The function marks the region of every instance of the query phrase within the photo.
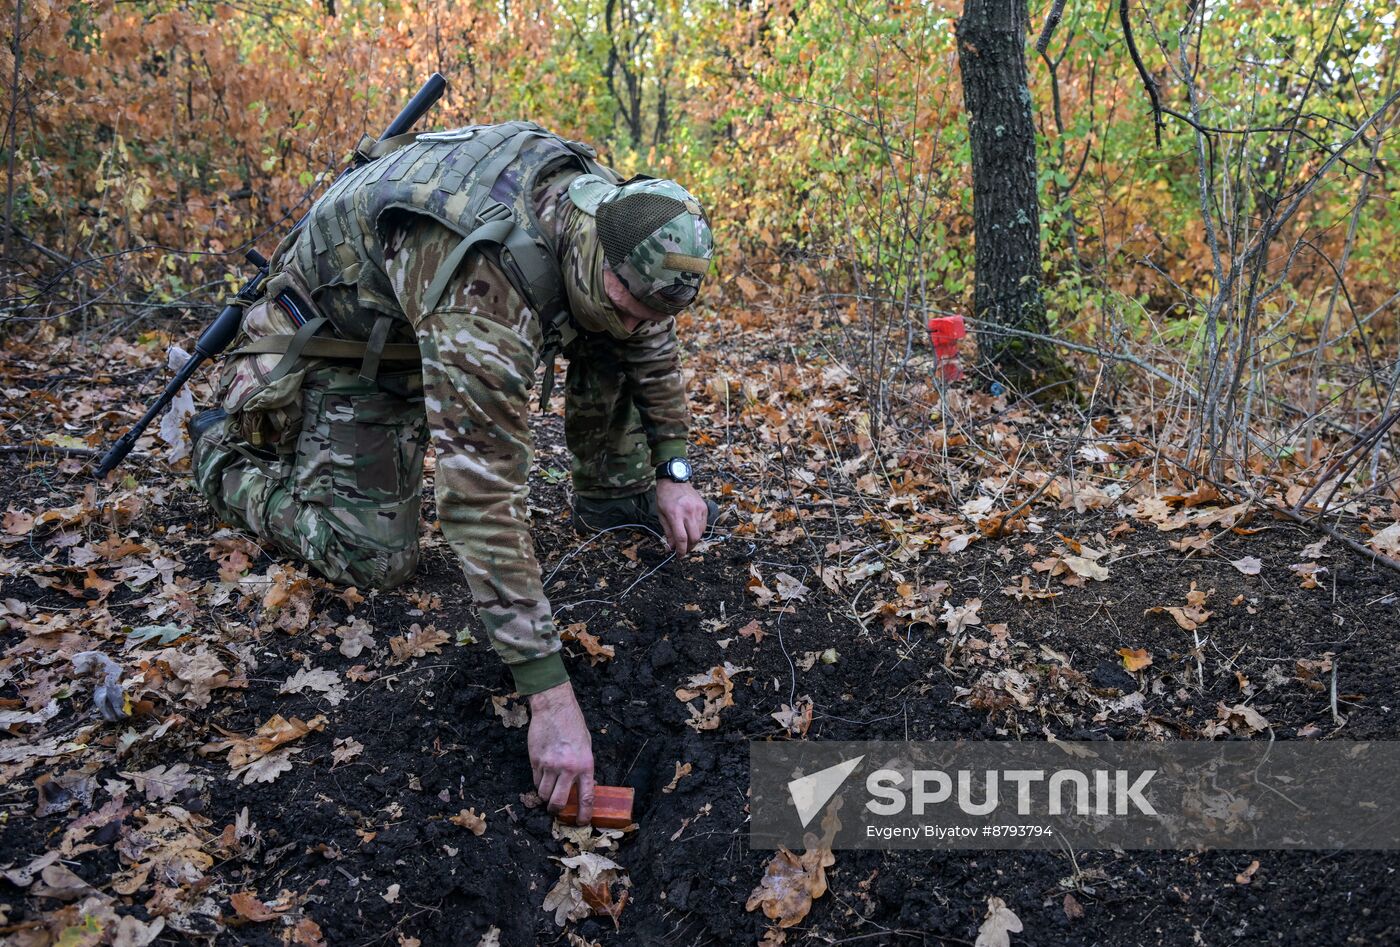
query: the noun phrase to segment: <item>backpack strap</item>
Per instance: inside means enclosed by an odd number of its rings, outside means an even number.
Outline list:
[[[510,209],[500,202],[492,202],[478,218],[478,226],[462,240],[444,260],[438,269],[423,298],[423,312],[431,312],[436,308],[450,280],[468,253],[483,245],[502,245],[515,227]]]
[[[318,316],[303,323],[289,340],[283,356],[267,377],[266,384],[272,384],[293,371],[301,360],[306,346],[311,340],[329,321],[323,316]]]
[[[368,134],[363,134],[355,149],[355,154],[364,162],[370,162],[411,144],[418,138],[418,133],[406,133],[386,139],[376,139]]]
[[[392,318],[387,315],[379,315],[371,331],[370,336],[365,346],[365,353],[362,360],[359,375],[360,380],[368,384],[374,382],[378,375],[379,365],[384,353],[388,334],[393,322]]]

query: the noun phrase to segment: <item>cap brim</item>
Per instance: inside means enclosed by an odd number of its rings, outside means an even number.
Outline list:
[[[569,186],[568,193],[571,200],[579,209],[592,216],[596,216],[599,205],[618,191],[618,186],[597,175],[585,174],[575,179]]]

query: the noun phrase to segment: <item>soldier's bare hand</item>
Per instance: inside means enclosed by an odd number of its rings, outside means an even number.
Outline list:
[[[657,510],[670,547],[678,556],[684,556],[703,539],[707,523],[708,509],[704,500],[691,484],[657,479]]]
[[[595,790],[594,767],[590,733],[570,683],[566,682],[530,696],[531,719],[527,739],[528,751],[537,793],[548,803],[549,812],[558,813],[567,802],[572,788],[578,783],[578,825],[589,824],[593,814]]]

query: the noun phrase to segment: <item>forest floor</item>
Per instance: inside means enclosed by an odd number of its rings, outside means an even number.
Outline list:
[[[826,366],[805,397],[755,370],[751,390],[706,373],[697,389],[697,425],[711,445],[706,487],[727,503],[724,525],[682,562],[651,538],[614,534],[585,542],[571,532],[560,418],[539,417],[531,505],[538,553],[560,624],[568,627],[571,677],[593,732],[599,782],[636,787],[636,829],[622,834],[565,832],[530,798],[523,707],[479,631],[455,559],[432,526],[431,482],[425,488],[423,565],[415,581],[390,593],[353,594],[310,577],[215,522],[177,465],[133,460],[114,484],[92,486],[85,457],[16,450],[0,456],[3,521],[0,740],[0,929],[12,944],[619,944],[974,943],[991,897],[1001,898],[1025,926],[1011,944],[1392,944],[1400,942],[1400,854],[1372,852],[837,852],[812,911],[781,933],[747,902],[774,853],[749,848],[746,799],[750,740],[1400,739],[1400,577],[1313,533],[1197,486],[1142,481],[1131,452],[1087,460],[1070,490],[1045,490],[1013,532],[977,531],[995,462],[969,477],[849,464],[861,451],[820,453],[803,418],[833,414],[850,382]],[[101,356],[54,367],[11,353],[2,369],[6,444],[90,445],[125,425],[152,386],[141,370],[161,349],[113,342]],[[584,849],[613,860],[619,913],[558,922],[545,900],[579,903],[559,860]],[[119,663],[132,718],[108,724],[94,714],[94,678],[73,673],[72,655],[98,649]],[[1027,434],[1043,420],[988,400],[983,433]],[[732,703],[710,720],[676,692],[732,684]],[[730,410],[728,396],[742,390],[748,410]]]

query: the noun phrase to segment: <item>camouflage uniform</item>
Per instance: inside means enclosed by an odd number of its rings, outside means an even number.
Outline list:
[[[429,436],[436,452],[436,501],[443,534],[457,553],[491,644],[511,668],[521,693],[534,693],[568,680],[528,527],[527,478],[534,454],[529,429],[531,392],[547,334],[535,309],[508,274],[492,246],[453,258],[463,236],[442,221],[415,215],[401,220],[385,233],[376,278],[338,286],[307,265],[321,260],[293,242],[280,247],[273,268],[314,286],[314,305],[344,339],[366,339],[386,306],[373,296],[375,286],[391,291],[394,318],[388,347],[414,340],[422,359],[416,364],[385,362],[372,382],[362,379],[360,365],[311,359],[287,406],[259,413],[242,410],[250,390],[255,398],[277,387],[267,383],[272,356],[236,356],[227,362],[220,393],[230,415],[196,440],[193,462],[196,485],[223,518],[245,528],[279,551],[302,559],[332,581],[380,588],[408,580],[417,566],[422,461]],[[565,389],[566,432],[579,496],[631,496],[654,487],[654,465],[685,453],[688,420],[673,318],[621,339],[599,332],[579,332],[563,349],[570,362]],[[571,308],[589,305],[582,293],[602,290],[580,261],[602,256],[594,221],[568,198],[568,187],[582,176],[575,166],[540,176],[523,199],[560,254]],[[291,331],[268,297],[244,315],[245,338]],[[509,165],[495,194],[509,195],[513,182]],[[455,266],[445,284],[439,277],[445,265]],[[536,147],[558,148],[543,138]]]

